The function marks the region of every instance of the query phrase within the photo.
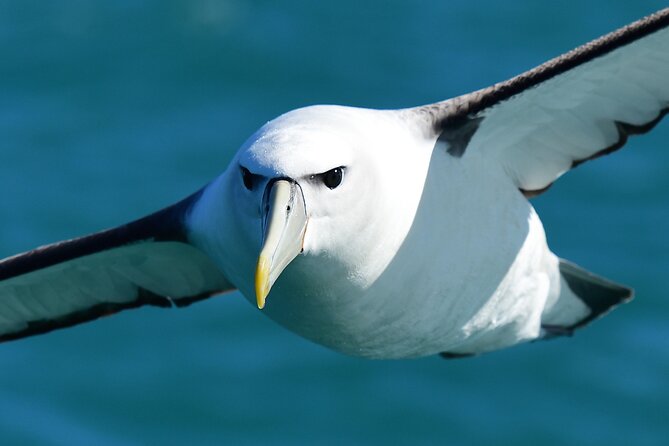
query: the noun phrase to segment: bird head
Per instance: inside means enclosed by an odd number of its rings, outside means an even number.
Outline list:
[[[218,220],[225,247],[219,258],[225,272],[248,298],[254,293],[257,306],[262,309],[272,288],[284,271],[299,262],[308,271],[309,262],[294,259],[318,259],[319,267],[309,271],[311,283],[324,283],[322,275],[343,274],[347,284],[360,287],[368,286],[388,263],[409,227],[420,196],[424,176],[412,174],[414,169],[426,169],[429,152],[406,154],[407,138],[414,137],[414,129],[407,129],[406,121],[398,118],[395,112],[335,106],[314,106],[292,111],[269,122],[252,135],[240,149],[225,172],[205,193],[203,201],[213,207],[214,202],[225,204],[210,220]],[[249,273],[251,259],[256,273]]]

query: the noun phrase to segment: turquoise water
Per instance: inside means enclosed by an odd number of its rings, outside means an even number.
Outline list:
[[[665,122],[615,155],[577,168],[535,202],[556,253],[636,289],[637,299],[572,338],[523,346],[474,359],[446,361],[435,358],[401,361],[369,361],[346,357],[312,344],[276,326],[236,294],[222,296],[182,310],[141,309],[79,327],[0,346],[0,444],[251,444],[363,444],[660,445],[669,439],[669,184],[669,124]],[[546,4],[530,1],[485,2],[406,0],[340,2],[211,0],[84,2],[86,1],[13,1],[0,2],[0,257],[43,244],[116,225],[158,209],[194,191],[222,170],[236,149],[258,126],[285,110],[314,103],[338,103],[374,107],[401,107],[436,101],[499,81],[662,6],[664,2],[595,1]]]

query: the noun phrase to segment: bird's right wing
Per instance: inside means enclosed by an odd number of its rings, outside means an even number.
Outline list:
[[[43,333],[95,319],[127,309],[148,305],[164,307],[182,306],[235,288],[225,277],[205,253],[188,243],[183,221],[200,194],[198,193],[166,209],[125,225],[88,236],[49,245],[0,261],[0,342]]]

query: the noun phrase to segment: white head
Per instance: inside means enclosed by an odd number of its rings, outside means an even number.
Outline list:
[[[208,187],[189,219],[193,241],[213,257],[233,284],[262,308],[266,294],[277,280],[268,300],[268,311],[286,300],[307,299],[311,304],[328,305],[327,299],[370,286],[388,264],[408,231],[419,200],[434,141],[426,137],[397,111],[382,111],[335,106],[313,106],[290,112],[266,124],[242,146],[226,171]]]

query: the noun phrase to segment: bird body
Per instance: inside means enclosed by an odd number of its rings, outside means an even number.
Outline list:
[[[560,284],[557,260],[547,247],[541,222],[529,203],[507,179],[476,159],[453,158],[433,134],[426,132],[418,115],[414,121],[407,120],[408,111],[383,111],[334,106],[318,106],[293,111],[267,124],[242,147],[229,169],[206,190],[188,219],[193,243],[212,257],[224,273],[249,299],[255,301],[252,272],[260,245],[260,197],[248,200],[245,194],[263,194],[262,186],[246,192],[239,182],[238,162],[267,177],[282,176],[297,178],[338,165],[347,166],[344,185],[332,191],[302,186],[306,203],[314,203],[304,244],[304,255],[298,256],[277,280],[264,312],[274,320],[305,337],[345,353],[373,357],[417,356],[448,351],[467,353],[493,349],[538,337],[545,303],[559,294]],[[317,194],[337,192],[343,196],[318,200]],[[348,140],[336,139],[339,134],[350,136]],[[319,204],[326,203],[329,209],[321,210]],[[304,170],[301,165],[318,167]],[[336,221],[331,216],[346,216]],[[328,161],[322,151],[333,157]]]

